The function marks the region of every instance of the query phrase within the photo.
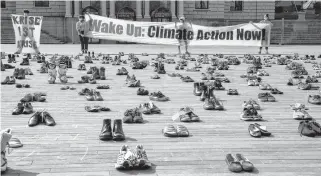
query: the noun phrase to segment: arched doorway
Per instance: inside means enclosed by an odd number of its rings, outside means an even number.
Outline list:
[[[151,11],[150,17],[151,15],[151,21],[154,22],[168,22],[172,21],[172,15],[170,10],[164,7],[160,7],[156,9],[152,12]]]
[[[128,7],[125,7],[121,9],[117,12],[116,17],[118,19],[133,21],[136,21],[136,14],[134,10],[132,8]],[[134,44],[131,42],[122,42],[118,41],[115,43],[122,44]]]
[[[84,8],[83,7],[82,14],[85,14],[87,12],[91,13],[89,14],[99,15],[99,10],[96,8],[92,6],[88,6]],[[89,43],[92,44],[99,44],[100,42],[100,40],[98,39],[89,38]]]

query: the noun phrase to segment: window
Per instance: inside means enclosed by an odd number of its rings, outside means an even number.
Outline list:
[[[6,8],[6,1],[1,1],[1,8]]]
[[[230,11],[243,11],[243,1],[233,1],[231,2]]]
[[[34,1],[35,7],[49,7],[49,1]]]
[[[209,1],[204,1],[200,0],[202,1],[196,1],[195,4],[195,9],[208,9],[208,5]]]

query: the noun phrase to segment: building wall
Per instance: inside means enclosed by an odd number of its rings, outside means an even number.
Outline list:
[[[16,12],[16,2],[14,1],[6,1],[6,8],[1,9],[1,18],[9,18],[10,16],[10,14],[15,14]]]
[[[18,14],[22,14],[24,9],[29,9],[30,13],[30,15],[40,16],[49,17],[47,16],[56,17],[60,17],[65,16],[65,1],[49,1],[49,7],[35,7],[34,1],[16,1],[16,13]]]

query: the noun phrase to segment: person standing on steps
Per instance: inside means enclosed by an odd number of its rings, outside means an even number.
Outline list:
[[[176,30],[180,30],[183,31],[185,29],[187,32],[192,30],[192,26],[191,22],[187,23],[184,17],[180,17],[179,20],[180,22],[178,26],[176,22],[175,21],[175,26]],[[179,55],[181,55],[181,49],[180,47],[184,45],[185,45],[186,53],[184,53],[190,56],[190,53],[188,51],[188,47],[189,43],[188,39],[180,38],[182,39],[178,39],[179,45],[178,44]]]
[[[87,12],[86,11],[86,15],[88,15],[90,19],[89,21],[85,21],[85,17],[84,15],[80,15],[79,18],[79,20],[76,24],[76,29],[78,33],[81,44],[81,50],[82,54],[83,54],[88,52],[88,44],[89,38],[84,35],[89,31],[92,30],[92,21],[93,21],[89,13]]]
[[[273,25],[270,20],[269,18],[269,14],[265,14],[264,16],[264,20],[263,20],[258,23],[270,24],[266,27],[265,28],[265,38],[266,39],[262,40],[262,45],[259,49],[258,55],[259,54],[261,54],[262,48],[264,46],[265,46],[266,52],[266,54],[269,54],[268,49],[268,48],[270,37],[269,35],[271,28]],[[262,30],[262,29],[255,25],[254,24],[252,21],[249,22],[257,28],[261,30]]]

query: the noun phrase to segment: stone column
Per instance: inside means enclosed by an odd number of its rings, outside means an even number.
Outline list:
[[[178,2],[179,9],[178,10],[178,18],[183,17],[184,17],[184,1],[180,0]]]
[[[144,14],[144,21],[150,21],[150,17],[151,19],[150,14],[150,1],[149,0],[145,0],[144,5],[145,5]]]
[[[74,1],[74,17],[78,17],[80,15],[79,12],[79,1]]]
[[[176,5],[175,1],[172,1],[170,2],[171,4],[170,10],[172,15],[172,19],[173,21],[177,19],[175,12],[176,10],[175,4]]]
[[[142,1],[140,0],[136,0],[136,17],[138,20],[136,21],[140,21],[141,18],[142,20],[142,5],[141,7]]]
[[[66,10],[65,17],[72,17],[71,12],[71,1],[66,0],[65,3],[65,7],[66,9],[65,12]]]
[[[107,5],[106,3],[108,3],[104,0],[99,1],[101,2],[101,12],[102,14],[100,15],[106,17],[107,15],[107,11],[106,6],[107,8],[106,4]]]
[[[115,13],[115,1],[114,0],[110,0],[109,2],[110,6],[110,12],[109,17],[112,18],[116,18]]]

